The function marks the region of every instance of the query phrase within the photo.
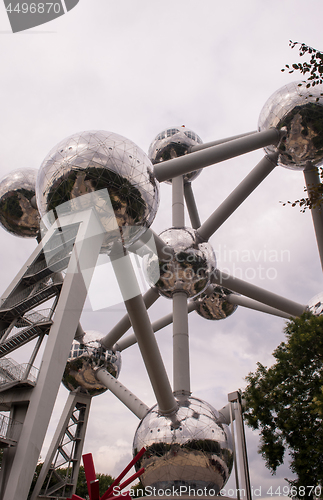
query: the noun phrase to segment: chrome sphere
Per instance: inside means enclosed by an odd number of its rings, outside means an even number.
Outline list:
[[[216,260],[212,247],[209,243],[200,241],[196,230],[189,228],[170,228],[160,234],[161,239],[165,242],[165,253],[169,245],[169,260],[159,260],[157,255],[151,255],[144,258],[144,273],[149,284],[156,287],[161,295],[171,298],[176,291],[184,291],[190,299],[204,291],[210,282],[210,276],[216,265]]]
[[[309,160],[315,165],[319,165],[323,160],[323,98],[321,94],[323,91],[323,86],[319,86],[307,88],[305,82],[292,82],[276,91],[266,102],[260,114],[258,125],[259,131],[267,130],[272,127],[286,131],[286,134],[277,146],[269,146],[265,148],[266,153],[279,152],[278,164],[284,167],[297,170],[303,170]]]
[[[233,461],[233,454],[231,434],[227,425],[220,422],[219,414],[210,404],[193,397],[179,401],[179,408],[173,416],[162,416],[155,405],[146,415],[139,425],[136,431],[133,444],[133,455],[139,452],[142,447],[146,447],[146,452],[136,465],[137,470],[143,466],[146,470],[140,478],[145,487],[150,486],[163,490],[176,489],[185,486],[194,490],[206,488],[210,494],[215,495],[224,487],[231,473]]]
[[[89,395],[95,396],[103,393],[108,389],[103,385],[96,379],[94,368],[99,367],[103,367],[112,375],[118,379],[121,367],[121,357],[120,353],[107,350],[97,340],[100,334],[96,332],[86,332],[82,344],[74,339],[63,376],[62,382],[68,390],[73,391],[79,389]]]
[[[219,285],[214,285],[212,284],[207,290],[194,299],[196,306],[196,311],[199,315],[205,319],[213,320],[217,320],[224,319],[232,315],[236,310],[238,306],[234,304],[232,304],[227,300],[228,296],[234,293],[230,290],[226,288]]]
[[[310,300],[308,303],[308,309],[313,315],[318,316],[322,315],[323,311],[323,292],[320,292],[312,298]]]
[[[203,143],[199,136],[189,129],[184,126],[177,127],[169,128],[159,133],[149,147],[148,155],[153,164],[154,164],[181,156],[186,155],[191,147]],[[184,181],[193,181],[201,172],[201,170],[197,170],[184,175]],[[167,183],[171,183],[171,180],[168,180]]]
[[[48,228],[53,223],[56,217],[55,211],[60,215],[89,208],[94,206],[106,234],[103,250],[109,249],[116,238],[120,238],[120,232],[122,228],[122,242],[124,246],[128,246],[141,236],[153,221],[157,211],[159,199],[159,191],[158,184],[153,175],[151,162],[145,153],[131,141],[119,135],[104,131],[87,131],[70,136],[53,148],[42,163],[37,180],[36,193],[39,210],[42,217],[48,214],[44,221]],[[82,196],[96,192],[93,196]]]
[[[31,169],[20,169],[10,173],[0,181],[0,223],[3,228],[12,234],[22,237],[31,237],[35,238],[39,232],[39,214],[35,202],[35,188],[36,184],[37,170]]]

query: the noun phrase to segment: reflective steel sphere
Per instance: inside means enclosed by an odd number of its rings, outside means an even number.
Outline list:
[[[84,337],[82,344],[74,339],[63,376],[62,382],[67,389],[71,391],[80,390],[92,396],[96,396],[105,392],[108,389],[96,379],[94,368],[99,366],[104,368],[117,379],[121,368],[121,356],[119,352],[115,352],[105,349],[97,340],[100,334],[96,332],[87,332]]]
[[[194,299],[196,306],[196,312],[201,316],[206,319],[213,320],[218,320],[226,318],[234,313],[238,306],[230,303],[227,299],[228,296],[234,293],[230,290],[221,286],[212,284],[207,290]]]
[[[159,260],[157,255],[151,255],[144,258],[144,270],[148,283],[152,286],[156,286],[160,294],[170,299],[175,291],[184,291],[190,299],[203,292],[209,283],[211,274],[216,265],[216,260],[212,247],[209,243],[200,241],[197,233],[194,229],[188,228],[172,228],[166,230],[160,234],[161,239],[170,247],[168,260]]]
[[[131,141],[119,135],[104,131],[89,131],[73,135],[65,139],[52,149],[41,165],[37,180],[36,193],[39,210],[42,217],[49,213],[51,214],[50,220],[44,223],[49,227],[56,217],[55,210],[61,214],[80,210],[80,205],[84,209],[94,206],[106,233],[103,249],[109,249],[116,237],[120,237],[120,228],[122,228],[122,242],[124,246],[128,246],[141,236],[151,224],[156,214],[159,200],[159,191],[158,184],[153,175],[151,162],[145,153]],[[107,197],[111,199],[112,211],[107,202]],[[95,196],[79,197],[95,192]],[[116,218],[118,228],[114,223]]]
[[[35,204],[35,188],[36,184],[37,170],[31,169],[20,169],[10,173],[0,181],[0,223],[2,227],[12,234],[22,237],[31,237],[35,238],[39,232],[39,214]]]
[[[323,160],[323,98],[321,94],[323,91],[323,86],[319,86],[306,88],[306,84],[299,82],[294,82],[284,86],[275,92],[268,100],[265,104],[260,114],[258,125],[259,131],[267,130],[272,127],[286,131],[286,135],[277,146],[269,146],[265,148],[266,152],[270,153],[278,151],[279,155],[278,164],[291,169],[302,170],[306,167],[306,163],[310,161],[315,165],[319,165]]]
[[[323,292],[320,292],[312,298],[310,300],[308,303],[308,308],[311,313],[316,316],[318,316],[322,315],[323,311]]]
[[[199,136],[189,129],[184,126],[180,126],[167,129],[158,134],[149,147],[148,155],[153,164],[178,157],[187,154],[190,148],[198,144],[202,144],[202,141]],[[184,175],[184,181],[192,181],[201,173],[201,169]],[[171,180],[168,180],[167,183],[171,183]]]
[[[136,466],[137,470],[141,467],[146,468],[140,480],[145,487],[150,486],[165,490],[185,486],[194,490],[206,488],[212,495],[216,495],[226,483],[230,475],[233,462],[233,455],[231,434],[227,425],[220,422],[219,414],[210,404],[193,397],[179,401],[179,408],[173,416],[164,416],[159,413],[157,406],[153,407],[140,423],[135,434],[133,445],[134,456],[143,446],[147,450]]]

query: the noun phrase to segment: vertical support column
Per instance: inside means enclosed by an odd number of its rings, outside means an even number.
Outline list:
[[[55,319],[50,331],[44,352],[37,383],[32,392],[31,397],[24,424],[18,443],[5,490],[2,499],[21,500],[25,498],[31,484],[34,472],[59,388],[70,348],[76,331],[91,279],[102,244],[104,233],[94,211],[90,210],[73,216],[67,217],[68,223],[81,222],[56,310]]]
[[[61,446],[62,447],[65,434],[71,434],[69,428],[70,420],[75,410],[79,410],[80,417],[76,423],[76,431],[74,436],[75,442],[72,448],[72,452],[70,457],[71,469],[69,480],[73,485],[66,491],[66,495],[71,496],[75,493],[81,458],[92,397],[90,396],[76,392],[71,392],[69,395],[56,430],[39,476],[30,500],[36,500],[38,499],[46,477],[51,468],[56,465],[55,457],[58,453]],[[47,491],[40,497],[46,496]]]
[[[248,500],[252,500],[250,482],[247,452],[245,434],[242,414],[241,397],[240,393],[238,391],[228,394],[228,400],[233,405],[233,409],[235,417],[237,443],[240,471],[241,472],[240,477],[241,486],[240,491],[242,498]]]
[[[190,387],[190,374],[189,351],[188,315],[187,300],[186,292],[176,292],[173,296],[173,366],[174,388],[174,396],[188,396],[191,394]]]
[[[173,365],[174,393],[177,397],[181,395],[188,396],[191,394],[190,387],[189,343],[188,322],[188,310],[186,293],[179,290],[173,293]],[[185,226],[184,200],[184,183],[183,176],[172,178],[172,219],[173,227],[177,228],[181,228]]]
[[[313,222],[316,239],[322,267],[323,269],[323,208],[322,203],[319,202],[316,206],[311,209],[312,218]],[[321,184],[319,173],[317,168],[310,163],[309,163],[304,171],[304,176],[306,184],[308,195],[311,199],[311,189],[316,188]]]

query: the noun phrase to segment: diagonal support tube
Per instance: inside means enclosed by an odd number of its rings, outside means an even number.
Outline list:
[[[106,369],[100,367],[95,370],[96,379],[105,386],[129,409],[141,420],[146,414],[149,410],[149,407],[146,405],[129,390],[118,380],[109,373]]]
[[[323,267],[323,207],[321,202],[319,205],[315,206],[311,209],[312,218],[313,222],[316,239],[320,257],[322,269]],[[317,168],[310,164],[309,164],[304,171],[304,176],[306,184],[308,195],[311,199],[311,190],[318,187],[321,183],[320,176]]]
[[[226,143],[214,146],[163,162],[154,166],[154,172],[157,179],[160,182],[203,168],[246,153],[255,150],[259,149],[272,144],[277,144],[281,137],[282,133],[276,129],[272,128],[271,129],[227,142]]]
[[[217,230],[232,214],[243,202],[269,174],[275,167],[277,163],[277,154],[273,154],[264,157],[256,166],[232,192],[213,213],[201,226],[198,230],[198,233],[203,240],[207,241]]]
[[[131,322],[128,314],[126,314],[112,329],[106,336],[100,339],[100,343],[107,349],[111,349],[114,344],[118,342],[118,341],[131,327]],[[152,306],[159,297],[159,292],[154,288],[150,288],[143,297],[144,304],[147,309]]]
[[[252,135],[258,133],[257,131],[252,131],[250,132],[241,134],[221,139],[201,144],[198,144],[190,148],[189,153],[190,153],[204,149],[217,145],[222,144],[238,139]]]
[[[141,354],[158,403],[159,411],[163,414],[171,414],[176,410],[177,406],[161,355],[156,340],[143,298],[141,294],[129,255],[125,254],[122,258],[116,259],[110,258],[123,296],[127,298],[128,289],[131,288],[133,297],[124,301],[133,329],[135,333]]]
[[[191,223],[193,229],[198,229],[201,225],[201,224],[196,204],[192,188],[191,182],[188,182],[184,184],[184,192],[185,200],[190,219]]]
[[[260,311],[265,313],[284,318],[289,319],[291,315],[279,310],[252,299],[239,295],[233,294],[229,294],[226,299],[229,303],[242,306],[251,309]]]
[[[137,340],[135,334],[131,334],[126,337],[122,339],[111,348],[115,351],[120,351],[120,352],[137,343]],[[153,331],[156,332],[173,323],[173,312],[159,319],[152,324]],[[188,303],[188,314],[196,309],[196,304],[193,300]]]
[[[231,276],[226,273],[217,270],[213,277],[215,283],[226,287],[231,290],[251,298],[269,306],[270,306],[285,312],[291,316],[299,316],[307,310],[307,306],[295,302],[268,291],[238,278]]]

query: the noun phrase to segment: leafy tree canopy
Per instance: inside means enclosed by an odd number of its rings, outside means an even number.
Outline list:
[[[308,88],[312,86],[318,85],[323,83],[323,53],[312,47],[308,46],[304,43],[294,42],[290,40],[288,45],[292,48],[298,47],[299,51],[299,56],[309,55],[310,59],[309,61],[294,63],[291,65],[287,65],[280,71],[288,71],[289,73],[293,73],[298,70],[302,75],[306,75],[307,77],[306,87]]]
[[[247,422],[252,428],[260,430],[261,444],[259,450],[266,462],[266,466],[274,473],[279,465],[283,463],[285,452],[290,454],[290,469],[297,475],[297,479],[287,481],[293,486],[297,488],[297,498],[313,498],[315,492],[309,488],[313,486],[323,487],[323,316],[314,316],[306,312],[302,317],[294,319],[288,322],[285,330],[287,341],[280,344],[273,354],[275,362],[269,369],[260,363],[255,373],[250,373],[246,378],[248,384],[244,394],[246,402],[246,410],[245,417]]]

